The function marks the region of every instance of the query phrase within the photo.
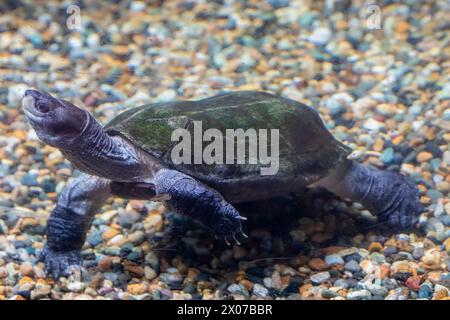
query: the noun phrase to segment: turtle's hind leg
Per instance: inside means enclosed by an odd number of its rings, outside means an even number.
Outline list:
[[[385,222],[394,227],[408,228],[413,226],[417,223],[419,214],[425,210],[419,199],[419,191],[415,185],[406,177],[400,174],[388,171],[380,170],[351,161],[347,161],[336,169],[327,177],[318,182],[316,185],[325,188],[343,198],[348,198],[361,204],[374,214],[378,216],[379,221]]]

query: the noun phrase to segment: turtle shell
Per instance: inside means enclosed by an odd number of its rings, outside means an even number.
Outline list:
[[[240,91],[226,93],[196,101],[176,101],[151,104],[129,109],[120,114],[104,127],[110,135],[121,135],[150,154],[160,159],[168,166],[195,177],[235,198],[249,199],[256,193],[255,188],[260,188],[258,198],[287,192],[293,183],[296,187],[308,185],[327,175],[330,169],[334,168],[346,158],[352,150],[335,139],[325,127],[319,115],[314,109],[298,102],[263,92],[247,91]],[[269,176],[261,175],[261,169],[269,164],[240,164],[236,161],[232,164],[174,164],[171,155],[172,148],[179,142],[170,140],[174,129],[186,128],[194,138],[194,121],[202,121],[202,131],[213,128],[223,133],[223,145],[225,150],[226,129],[256,129],[267,129],[269,138],[271,129],[279,129],[279,170],[275,175]],[[204,142],[203,147],[211,143]],[[241,188],[230,188],[237,185]],[[267,189],[267,182],[271,187]]]

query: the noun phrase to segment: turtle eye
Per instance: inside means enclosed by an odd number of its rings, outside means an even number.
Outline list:
[[[37,103],[36,106],[37,110],[42,113],[47,113],[50,109],[47,104],[39,103]]]

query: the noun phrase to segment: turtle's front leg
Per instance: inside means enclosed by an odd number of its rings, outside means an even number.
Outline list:
[[[245,220],[234,207],[230,204],[215,190],[205,185],[191,177],[176,170],[162,169],[156,173],[154,180],[157,195],[167,194],[171,197],[167,202],[172,209],[181,214],[189,216],[200,221],[217,237],[224,238],[227,243],[233,240],[238,243],[235,236],[239,235],[246,236],[242,231],[241,220]]]
[[[47,224],[47,243],[40,257],[45,262],[46,272],[52,275],[55,280],[62,276],[68,276],[71,267],[80,268],[82,263],[80,251],[85,241],[87,231],[91,224],[93,216],[107,198],[111,195],[110,186],[110,181],[106,179],[83,174],[67,185],[59,196],[57,204],[50,217]]]

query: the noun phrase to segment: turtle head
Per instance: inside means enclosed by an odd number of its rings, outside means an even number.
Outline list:
[[[84,130],[88,124],[89,115],[87,111],[81,109],[69,102],[64,100],[54,98],[50,94],[41,92],[34,90],[26,90],[22,102],[22,107],[29,122],[35,130],[37,135],[45,143],[57,147],[61,147],[80,135]]]

